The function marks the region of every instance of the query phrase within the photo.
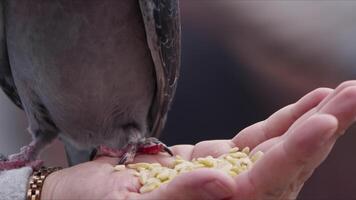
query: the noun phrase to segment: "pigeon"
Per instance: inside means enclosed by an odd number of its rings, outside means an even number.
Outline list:
[[[39,159],[39,153],[57,137],[64,143],[69,165],[73,165],[90,160],[98,156],[110,156],[119,158],[120,165],[131,162],[137,153],[152,154],[163,152],[172,153],[168,147],[157,139],[165,125],[167,114],[174,96],[179,75],[181,47],[181,26],[178,0],[76,0],[58,0],[54,1],[38,0],[25,1],[17,0],[5,0],[0,3],[0,86],[13,103],[25,111],[29,125],[28,130],[32,137],[31,143],[21,148],[19,152],[8,156],[0,155],[0,171],[27,166],[38,168],[44,163]]]

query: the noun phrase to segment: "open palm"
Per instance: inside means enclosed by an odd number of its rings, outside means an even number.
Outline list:
[[[326,88],[319,88],[306,95],[296,102],[281,109],[265,120],[257,123],[243,130],[231,140],[204,141],[194,145],[179,145],[171,147],[174,154],[179,155],[188,160],[209,155],[218,156],[227,153],[229,149],[236,146],[242,148],[248,145],[254,151],[261,150],[266,154],[255,164],[253,168],[233,178],[213,169],[201,169],[180,175],[169,183],[152,192],[143,194],[138,193],[140,185],[136,177],[130,174],[129,170],[116,172],[112,169],[117,160],[112,158],[102,157],[96,160],[57,172],[49,177],[49,181],[56,184],[48,184],[46,192],[54,199],[60,196],[62,200],[67,198],[98,199],[227,199],[295,199],[304,183],[327,156],[339,136],[354,122],[356,115],[356,81],[349,81],[343,83],[334,90]],[[174,158],[163,155],[138,155],[133,162],[158,162],[168,167]],[[71,185],[71,193],[66,192],[66,196],[61,196]],[[75,189],[79,185],[81,189]]]

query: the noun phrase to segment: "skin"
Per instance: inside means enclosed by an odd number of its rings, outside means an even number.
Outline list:
[[[46,179],[43,189],[42,198],[47,199],[180,199],[279,199],[295,199],[306,181],[329,154],[336,141],[354,121],[356,116],[356,81],[349,81],[341,84],[335,90],[327,88],[320,88],[313,91],[303,97],[295,103],[285,107],[276,112],[267,119],[244,129],[231,140],[218,140],[201,142],[195,145],[179,145],[171,147],[174,153],[188,159],[210,155],[217,156],[225,153],[232,147],[241,147],[248,146],[254,149],[253,151],[262,150],[266,154],[255,164],[252,169],[233,178],[214,170],[208,169],[201,169],[178,176],[171,182],[150,193],[139,194],[138,190],[140,186],[138,180],[128,170],[117,172],[112,169],[118,159],[101,157],[93,161],[82,164],[53,173]],[[162,155],[138,155],[133,162],[158,162],[167,166],[173,158]]]

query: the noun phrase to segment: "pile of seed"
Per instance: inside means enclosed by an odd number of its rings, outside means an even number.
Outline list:
[[[260,150],[253,155],[250,155],[250,151],[248,147],[245,148],[240,151],[237,147],[230,149],[229,153],[222,155],[217,158],[213,158],[212,156],[208,156],[203,158],[197,158],[190,161],[185,160],[180,157],[181,156],[177,156],[171,168],[166,167],[162,166],[158,163],[139,163],[131,164],[127,165],[127,168],[136,170],[135,171],[134,175],[138,177],[141,184],[140,192],[143,193],[149,192],[161,186],[161,185],[169,182],[178,175],[185,172],[189,172],[201,168],[211,168],[216,169],[225,173],[231,176],[236,176],[242,172],[247,170],[264,154]],[[126,167],[123,165],[118,165],[114,168],[119,171],[124,170]]]

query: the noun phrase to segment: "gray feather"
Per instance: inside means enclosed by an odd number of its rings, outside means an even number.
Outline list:
[[[66,155],[69,166],[72,166],[90,160],[93,149],[79,149],[74,146],[71,144],[65,141],[63,141],[65,148]]]
[[[40,149],[58,135],[66,145],[67,154],[71,164],[84,161],[92,148],[102,145],[118,148],[125,146],[128,142],[137,141],[152,134],[158,135],[163,127],[169,106],[173,97],[178,76],[180,53],[180,27],[178,3],[176,0],[151,1],[124,1],[110,0],[74,1],[64,0],[54,1],[36,0],[28,1],[12,0],[7,2],[5,19],[6,27],[5,33],[8,46],[2,48],[7,51],[11,68],[2,68],[3,77],[10,77],[10,93],[18,94],[16,98],[24,108],[30,124],[29,129]],[[140,13],[140,2],[142,17]]]
[[[157,137],[161,132],[165,124],[167,114],[175,94],[180,66],[181,32],[179,6],[178,0],[139,0],[141,10],[145,25],[147,41],[151,51],[151,53],[155,66],[157,90],[154,102],[151,108],[151,134]]]
[[[5,31],[4,9],[4,2],[0,0],[0,86],[4,92],[10,99],[15,105],[22,109],[22,104],[15,85],[12,74],[10,66],[7,51],[7,49]]]

